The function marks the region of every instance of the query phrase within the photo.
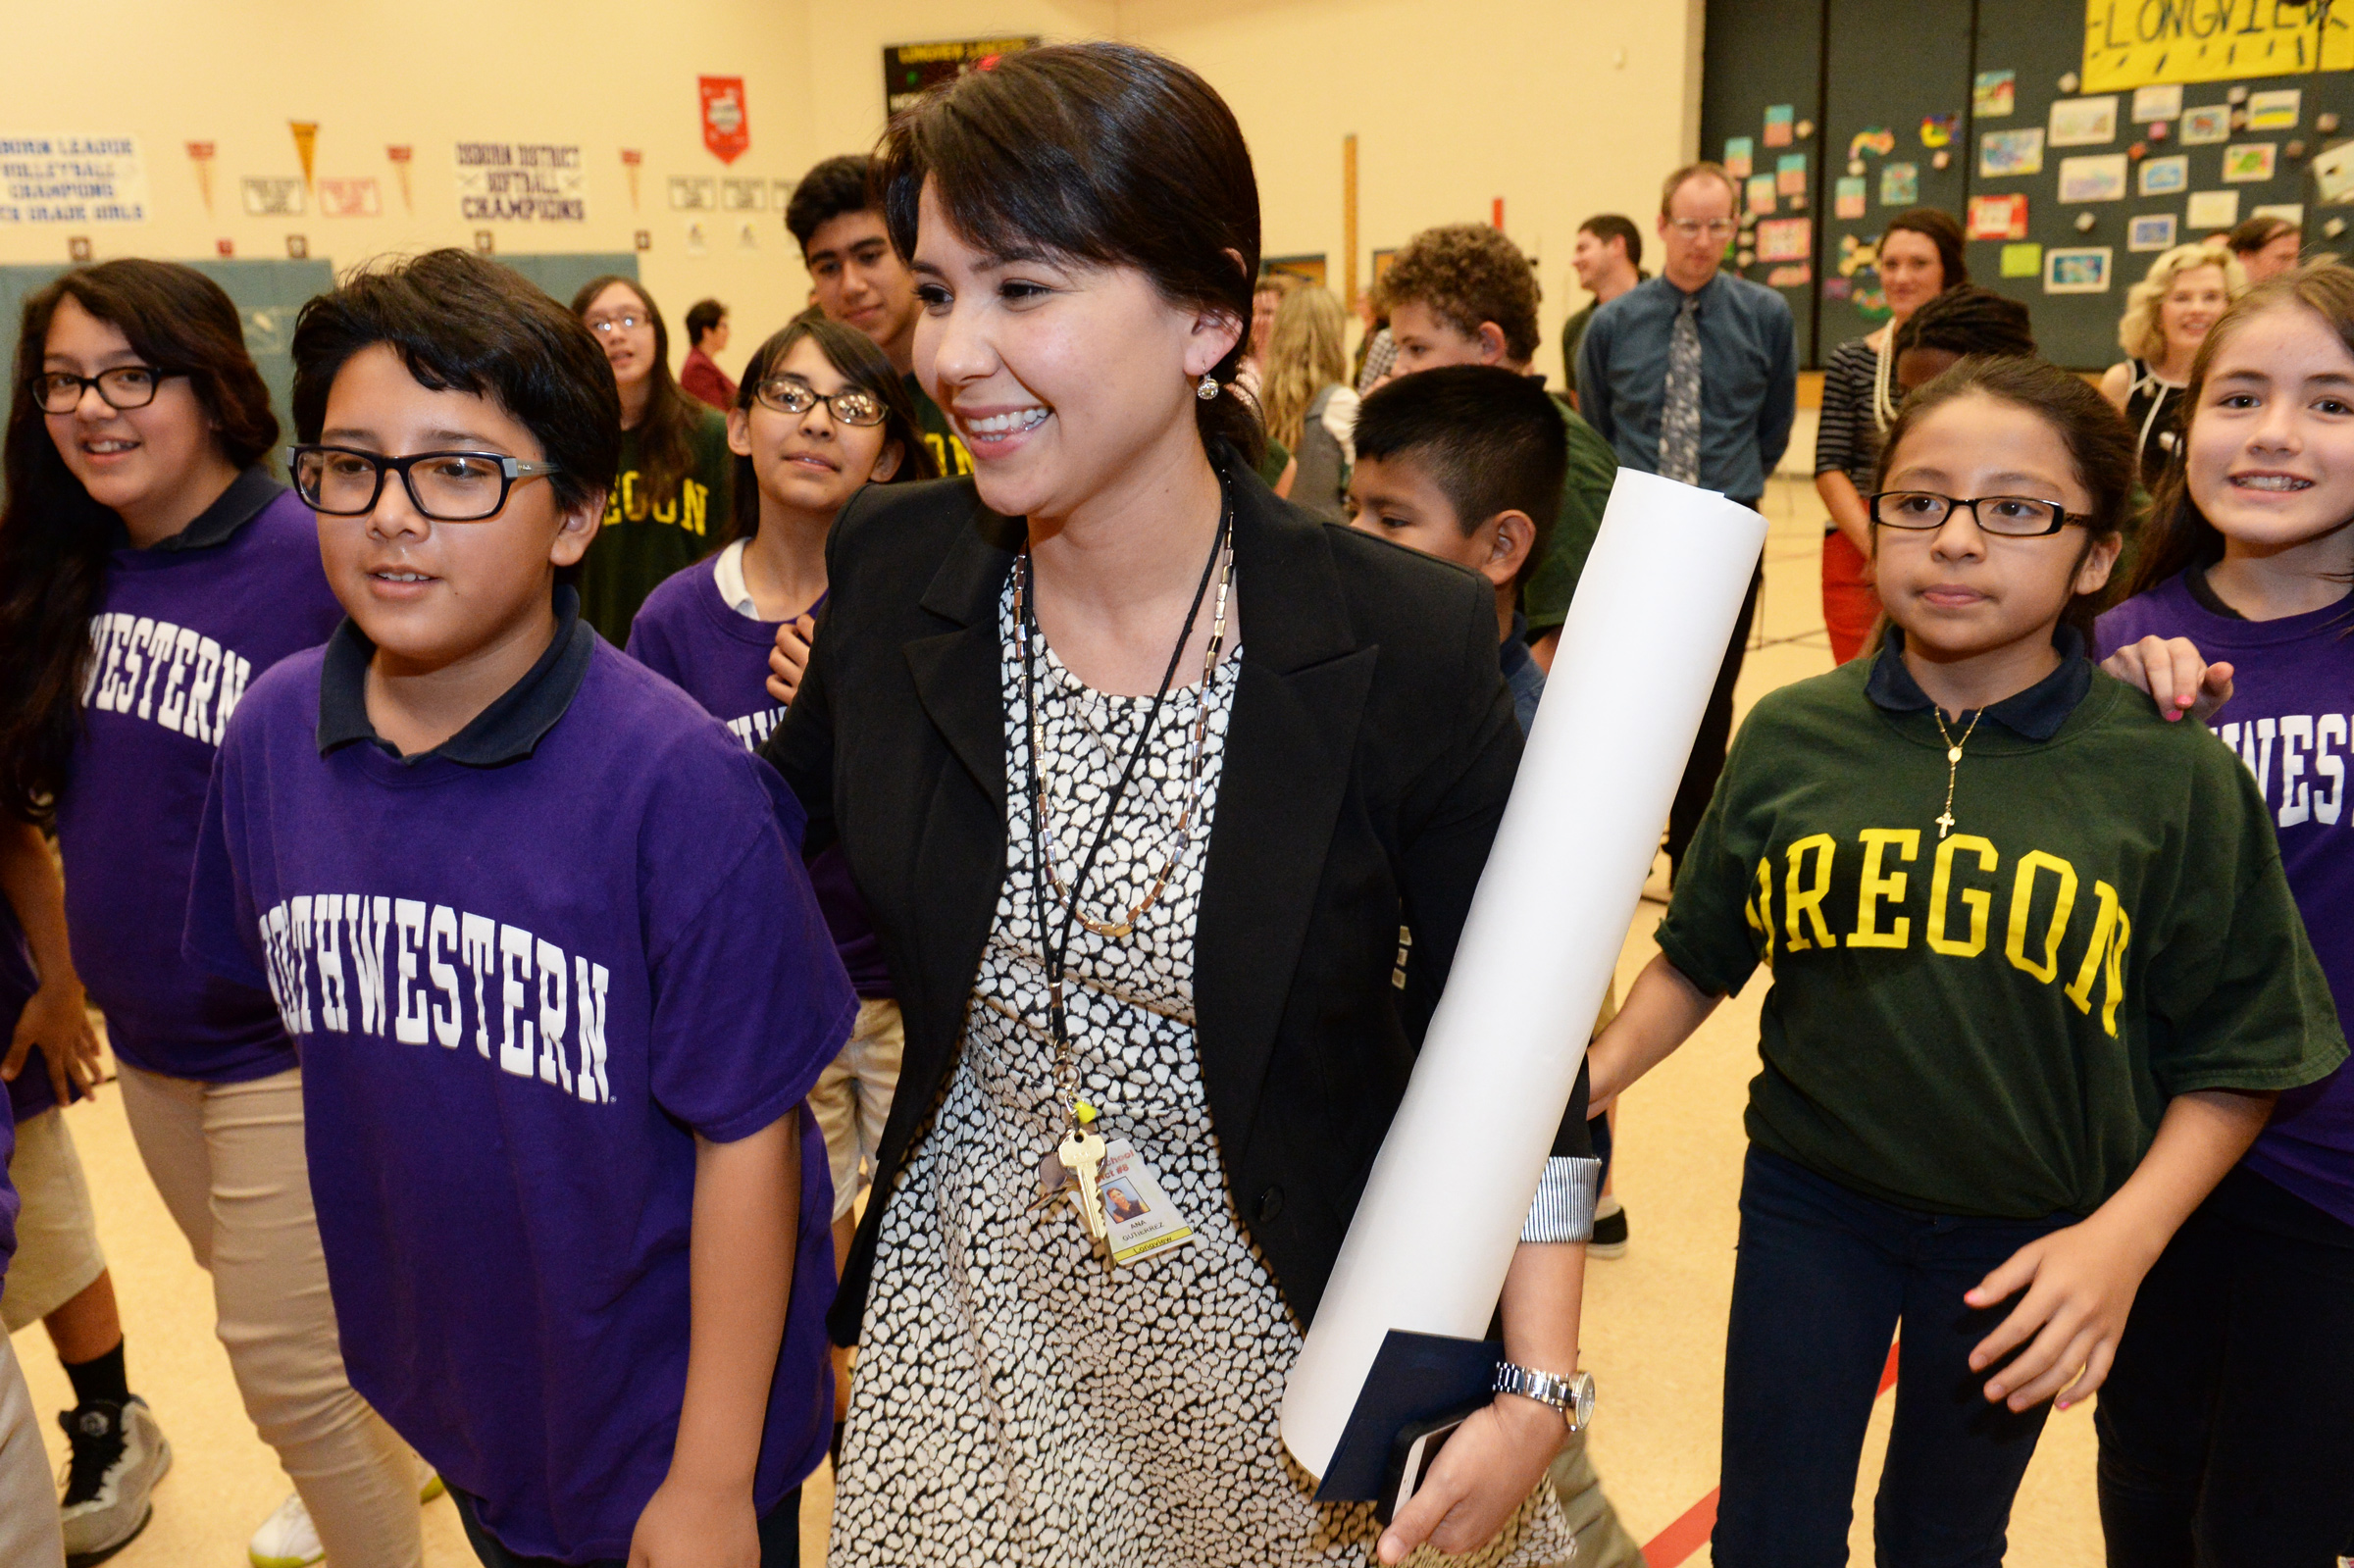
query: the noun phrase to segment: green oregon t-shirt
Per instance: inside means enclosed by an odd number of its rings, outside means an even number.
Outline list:
[[[1568,465],[1560,508],[1544,559],[1523,587],[1523,608],[1532,635],[1557,630],[1563,622],[1596,536],[1619,464],[1613,448],[1582,417],[1556,398],[1554,403],[1563,420],[1568,441]]]
[[[1951,835],[1939,839],[1948,751],[1930,710],[1893,711],[1866,693],[1875,661],[1867,658],[1766,695],[1743,724],[1657,936],[1667,961],[1710,993],[1737,991],[1762,960],[1773,970],[1745,1126],[1756,1144],[1877,1200],[1927,1212],[2021,1219],[2093,1210],[2121,1186],[2147,1150],[2169,1096],[2203,1088],[2277,1090],[2322,1079],[2347,1054],[2329,994],[2291,896],[2263,801],[2247,770],[2202,724],[2165,724],[2146,695],[2101,673],[2046,741],[2005,728],[2003,703],[1970,735],[1957,773]]]
[[[582,617],[617,647],[626,643],[634,616],[648,593],[666,578],[709,553],[730,535],[734,458],[727,445],[725,418],[716,412],[700,408],[689,437],[692,462],[675,491],[657,497],[646,481],[638,430],[624,430],[619,469],[600,529],[581,567]]]
[[[945,413],[923,388],[919,379],[911,371],[901,377],[913,400],[919,429],[932,457],[937,477],[954,478],[971,473],[973,465],[969,451],[957,435]]]

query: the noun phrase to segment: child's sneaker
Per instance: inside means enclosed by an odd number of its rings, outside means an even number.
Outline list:
[[[290,1494],[254,1534],[249,1543],[248,1553],[254,1568],[307,1568],[324,1560],[325,1551],[299,1492]]]
[[[72,1447],[63,1482],[61,1524],[68,1563],[74,1568],[99,1563],[123,1548],[140,1534],[152,1515],[151,1492],[172,1464],[171,1449],[146,1403],[135,1395],[124,1403],[94,1399],[58,1416]]]
[[[1615,1196],[1606,1196],[1599,1200],[1587,1251],[1589,1257],[1612,1259],[1622,1256],[1628,1248],[1628,1223],[1622,1206]]]

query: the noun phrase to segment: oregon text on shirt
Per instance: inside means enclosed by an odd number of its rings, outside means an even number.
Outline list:
[[[707,534],[710,487],[691,477],[682,478],[678,495],[657,504],[650,500],[642,472],[634,468],[623,471],[609,495],[602,526],[613,527],[624,521],[639,523],[649,521],[666,526],[676,526],[699,537]]]
[[[2059,984],[2079,1012],[2090,1014],[2098,987],[2103,1031],[2115,1037],[2132,921],[2112,885],[2096,878],[2087,890],[2076,867],[2064,857],[2033,847],[2009,859],[1988,837],[1959,832],[1937,842],[1924,865],[1920,829],[1865,828],[1847,854],[1827,832],[1806,835],[1758,860],[1754,893],[1743,912],[1769,967],[1776,955],[1844,948],[1913,949],[1917,942],[1930,954],[1961,960],[2004,963],[2043,984]],[[1835,875],[1842,880],[1838,907],[1854,909],[1850,930],[1834,931],[1822,908],[1832,897]],[[1925,906],[1913,897],[1917,876],[1929,884]]]
[[[2241,757],[2279,828],[2310,823],[2336,825],[2346,820],[2348,756],[2354,736],[2346,712],[2290,714],[2213,726],[2218,736]]]
[[[250,663],[210,636],[160,619],[106,611],[91,618],[89,632],[94,655],[81,693],[84,705],[152,722],[208,744],[216,744],[252,676]]]
[[[324,893],[281,899],[258,918],[270,986],[289,1035],[366,1034],[405,1044],[456,1049],[470,1040],[478,1054],[513,1076],[537,1080],[588,1103],[610,1103],[605,1032],[608,970],[519,928],[443,904],[377,895]]]

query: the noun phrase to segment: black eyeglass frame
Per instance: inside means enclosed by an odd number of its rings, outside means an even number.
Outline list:
[[[756,385],[753,394],[756,402],[772,411],[789,415],[805,414],[821,402],[827,407],[830,416],[844,425],[863,429],[875,428],[888,423],[889,409],[883,399],[872,392],[856,387],[835,394],[821,394],[806,382],[793,377],[771,377]],[[795,389],[814,400],[804,408],[794,409],[772,400],[769,394],[779,387]],[[850,417],[838,404],[837,399],[855,397],[873,404],[875,417],[870,420],[861,420]]]
[[[286,447],[288,473],[301,501],[321,516],[361,517],[371,514],[381,499],[387,472],[397,472],[412,507],[429,521],[459,524],[492,521],[501,514],[516,482],[561,472],[555,463],[524,460],[502,454],[461,450],[429,451],[396,458],[352,447],[308,442]],[[454,457],[471,459],[495,466],[501,477],[497,501],[488,511],[470,517],[449,517],[435,512],[420,498],[411,471],[418,463]],[[342,511],[322,506],[315,491],[304,491],[300,466],[305,455],[329,453],[357,458],[374,466],[374,483],[366,505]]]
[[[1928,532],[1944,527],[1952,518],[1954,509],[1969,509],[1974,526],[1991,537],[2030,538],[2051,536],[2070,525],[2086,526],[2094,520],[2088,515],[2067,513],[2063,504],[2039,497],[2005,495],[1960,498],[1922,490],[1878,491],[1866,497],[1871,523],[1911,532]],[[2024,532],[1987,527],[1977,508],[1982,504],[1998,502],[2023,503],[2050,510],[2052,519],[2047,527]],[[1929,496],[1947,503],[1949,511],[1933,523],[1908,523],[1881,516],[1882,500],[1915,495]]]
[[[151,406],[164,380],[190,373],[153,366],[132,364],[106,368],[94,377],[83,377],[71,372],[44,371],[27,378],[26,383],[36,403],[46,415],[54,416],[72,414],[78,408],[82,397],[87,391],[96,390],[103,404],[117,412],[127,412]],[[127,372],[140,372],[152,377],[147,398],[137,403],[117,402],[107,391],[104,379]],[[64,407],[52,407],[44,389],[48,382],[77,382],[73,402]]]

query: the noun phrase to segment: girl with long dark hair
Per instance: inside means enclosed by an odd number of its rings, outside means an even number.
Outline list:
[[[127,1114],[143,1162],[215,1287],[219,1328],[249,1414],[297,1488],[253,1543],[257,1559],[410,1566],[421,1554],[414,1457],[346,1382],[308,1182],[298,1064],[271,994],[224,984],[182,958],[179,914],[188,902],[195,835],[221,734],[248,684],[281,658],[324,641],[342,617],[323,575],[314,518],[265,466],[280,430],[229,297],[191,268],[125,259],[69,273],[26,302],[5,441],[6,510],[0,517],[0,811],[55,826],[66,873],[66,909],[75,966],[108,1024]]]
[[[667,324],[648,293],[634,279],[611,274],[591,279],[575,294],[571,309],[596,335],[613,371],[622,405],[623,442],[621,464],[597,537],[578,570],[583,618],[617,647],[626,642],[633,617],[655,584],[718,547],[733,516],[732,470],[724,417],[684,392],[670,369]]]

